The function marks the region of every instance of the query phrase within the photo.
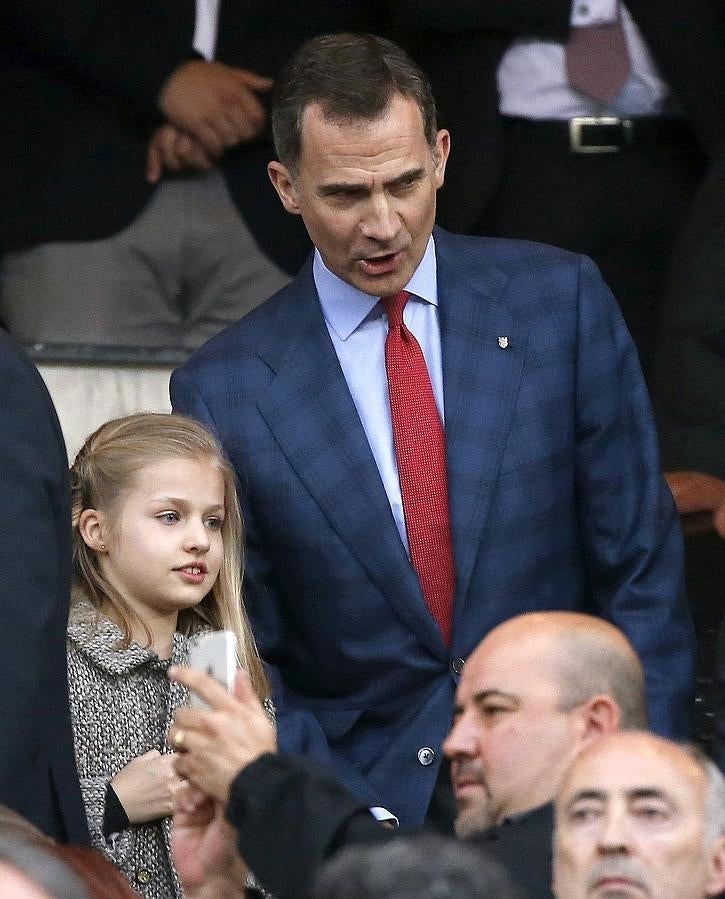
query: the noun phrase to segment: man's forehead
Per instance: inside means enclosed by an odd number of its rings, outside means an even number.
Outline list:
[[[637,750],[624,742],[587,751],[575,761],[562,789],[562,799],[568,803],[576,796],[588,793],[598,792],[605,796],[632,796],[658,793],[664,796],[683,798],[688,797],[694,802],[704,799],[704,777],[696,762],[679,749],[668,751],[654,745],[643,745]]]
[[[535,688],[556,686],[555,668],[547,645],[537,640],[527,640],[522,641],[486,640],[475,650],[464,665],[458,689],[460,693],[469,696],[485,691],[497,691],[519,694],[530,691]]]
[[[394,94],[385,108],[378,114],[370,116],[339,115],[325,108],[320,102],[314,101],[308,104],[303,110],[300,122],[300,143],[302,152],[313,134],[324,139],[331,135],[337,135],[344,139],[348,134],[351,139],[364,138],[381,127],[391,129],[402,137],[406,135],[420,137],[427,143],[422,112],[415,100],[400,94]]]

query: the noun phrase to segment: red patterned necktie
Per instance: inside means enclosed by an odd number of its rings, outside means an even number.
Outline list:
[[[622,24],[619,17],[614,22],[593,26],[573,28],[565,48],[565,57],[568,82],[574,88],[601,103],[610,103],[616,98],[631,72],[631,64]]]
[[[455,580],[450,523],[446,461],[445,435],[436,404],[424,356],[417,340],[403,322],[403,310],[410,294],[404,290],[394,295],[381,298],[388,317],[389,327],[385,345],[385,355],[390,401],[392,427],[410,556],[419,578],[424,598],[448,645],[451,641],[453,604]]]

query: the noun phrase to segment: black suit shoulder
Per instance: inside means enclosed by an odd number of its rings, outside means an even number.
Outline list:
[[[554,899],[551,888],[552,868],[553,804],[547,804],[523,814],[498,826],[490,828],[472,839],[473,843],[482,848],[505,868],[516,885],[524,889],[528,899]]]

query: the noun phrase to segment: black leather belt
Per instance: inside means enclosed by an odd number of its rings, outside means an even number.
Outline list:
[[[663,146],[695,141],[694,132],[689,122],[682,118],[652,117],[619,118],[612,116],[578,117],[567,120],[541,120],[507,117],[503,118],[506,126],[514,135],[534,141],[556,145],[575,154],[594,154],[617,153],[630,147]]]

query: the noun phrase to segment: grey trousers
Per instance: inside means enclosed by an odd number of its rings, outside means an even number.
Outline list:
[[[97,241],[52,243],[5,255],[0,264],[0,317],[14,338],[42,355],[44,348],[75,346],[81,359],[94,359],[93,347],[161,351],[143,355],[135,361],[162,359],[165,350],[185,356],[227,325],[235,321],[287,283],[290,278],[262,253],[230,198],[222,174],[214,171],[189,177],[168,179],[158,186],[144,210],[126,229],[109,238]],[[270,187],[269,203],[278,202]]]

